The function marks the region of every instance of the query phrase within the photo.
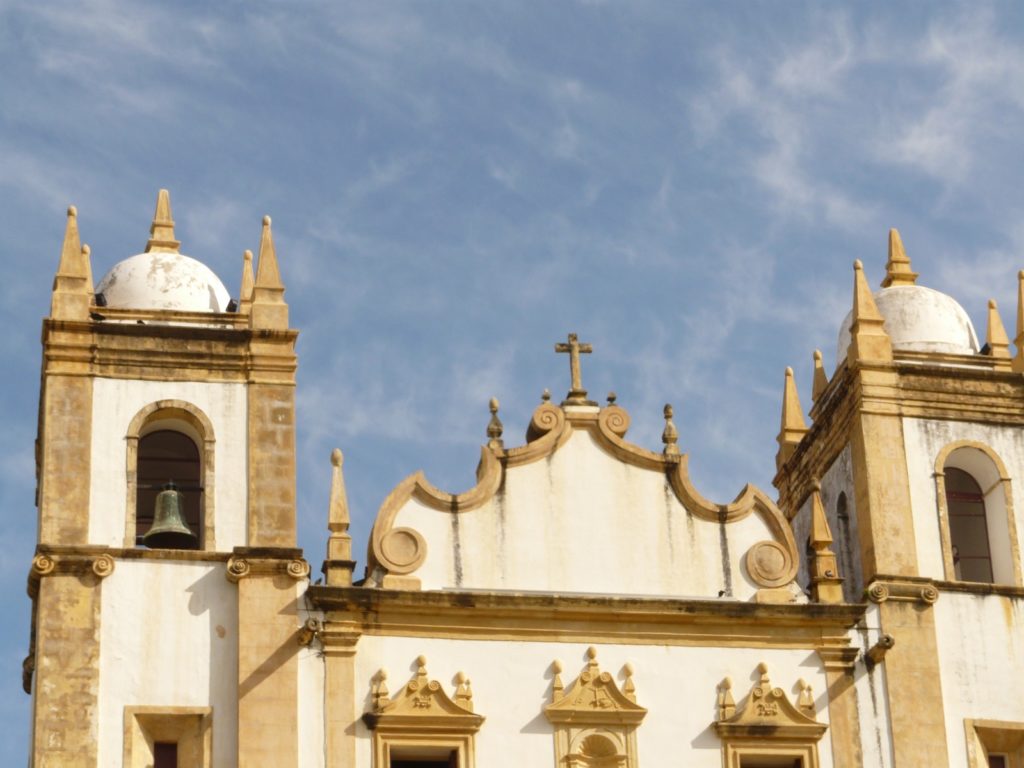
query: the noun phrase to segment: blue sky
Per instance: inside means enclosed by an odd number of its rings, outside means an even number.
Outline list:
[[[114,0],[40,3],[0,0],[0,276],[5,431],[0,456],[0,573],[5,626],[0,634],[0,751],[17,764],[27,752],[29,698],[20,692],[20,666],[28,645],[29,602],[23,590],[35,541],[33,459],[40,356],[39,331],[60,249],[66,205],[75,204],[97,278],[118,261],[143,249],[158,187],[170,188],[181,249],[211,266],[237,295],[243,249],[257,247],[262,214],[270,213],[293,326],[299,329],[299,539],[316,571],[324,553],[330,449],[342,447],[359,559],[375,511],[392,486],[419,467],[439,486],[456,492],[470,486],[493,395],[501,399],[506,444],[517,445],[545,386],[559,399],[568,387],[567,360],[552,349],[571,330],[595,346],[582,375],[595,400],[613,388],[633,417],[632,440],[659,448],[662,404],[671,401],[696,482],[706,496],[727,501],[748,481],[771,491],[784,367],[792,364],[808,408],[812,350],[821,347],[831,370],[838,326],[851,304],[853,259],[861,258],[874,285],[883,277],[888,227],[899,227],[921,284],[950,292],[965,306],[983,335],[985,300],[995,297],[1013,334],[1016,271],[1024,265],[1024,6],[1013,3],[466,2],[134,4]]]

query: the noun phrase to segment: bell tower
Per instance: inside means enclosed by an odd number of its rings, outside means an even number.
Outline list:
[[[997,694],[961,670],[970,659],[1016,675],[1019,641],[1012,622],[992,621],[996,611],[1014,612],[1022,592],[1021,550],[1013,487],[1023,482],[1024,384],[1021,347],[1024,342],[1024,287],[1020,291],[1015,361],[995,301],[988,302],[985,344],[980,344],[967,313],[951,296],[920,285],[897,230],[889,232],[889,256],[880,290],[872,293],[861,261],[854,262],[853,305],[839,332],[836,368],[830,379],[816,351],[810,427],[805,424],[791,375],[787,375],[775,479],[780,505],[792,523],[799,546],[806,544],[805,584],[816,601],[869,604],[864,627],[873,649],[866,673],[883,675],[888,695],[894,765],[953,765],[965,753],[998,748],[998,739],[970,725],[1020,719],[997,705]]]
[[[295,331],[288,327],[288,310],[268,216],[263,219],[255,275],[252,252],[245,251],[237,300],[207,266],[181,252],[167,190],[160,191],[144,252],[118,262],[94,285],[89,247],[81,245],[76,208],[70,208],[48,316],[42,324],[43,364],[36,452],[38,541],[28,583],[33,603],[32,633],[23,682],[33,697],[33,764],[38,766],[153,765],[227,766],[295,763],[298,669],[294,653],[282,653],[297,629],[296,598],[310,570],[296,547],[295,480]]]

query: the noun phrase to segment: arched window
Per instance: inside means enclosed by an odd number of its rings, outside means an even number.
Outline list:
[[[159,428],[141,437],[138,448],[136,502],[136,544],[143,544],[143,538],[153,525],[156,496],[171,482],[181,494],[181,518],[195,536],[194,545],[180,547],[199,549],[202,530],[201,512],[203,488],[202,484],[200,452],[192,438],[182,432],[165,428]]]
[[[1012,499],[1011,480],[1001,459],[988,445],[974,441],[960,441],[946,446],[936,459],[936,491],[939,515],[939,528],[946,579],[1017,585],[1022,584],[1020,555]]]
[[[128,479],[124,547],[142,546],[142,538],[152,527],[156,498],[167,483],[171,481],[182,495],[182,517],[196,538],[194,545],[184,547],[211,551],[215,549],[214,526],[214,437],[212,423],[202,411],[188,402],[176,400],[162,400],[146,406],[133,418],[126,435],[126,454]],[[174,548],[183,548],[175,543]]]
[[[994,579],[984,499],[981,488],[971,475],[960,469],[951,467],[946,469],[945,478],[946,501],[949,523],[951,550],[955,575],[958,580],[993,583]]]

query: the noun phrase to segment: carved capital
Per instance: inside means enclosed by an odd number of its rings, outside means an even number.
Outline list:
[[[289,559],[277,558],[245,557],[234,555],[228,560],[225,575],[229,582],[236,583],[245,578],[256,576],[263,576],[286,575],[296,580],[306,579],[310,572],[310,565],[302,557]]]
[[[101,579],[107,577],[113,572],[115,565],[114,559],[108,554],[102,554],[93,560],[91,567],[93,573]]]
[[[875,603],[880,604],[890,600],[897,602],[913,602],[925,605],[933,605],[939,598],[940,594],[937,588],[932,584],[913,581],[876,580],[867,587],[866,594],[869,600]]]

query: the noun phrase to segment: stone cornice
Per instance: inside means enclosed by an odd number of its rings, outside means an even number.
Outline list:
[[[864,616],[865,604],[765,604],[727,601],[541,593],[385,590],[376,588],[311,586],[306,593],[315,608],[325,612],[324,647],[334,635],[351,643],[359,634],[472,638],[485,637],[498,640],[551,639],[567,642],[625,642],[643,644],[748,646],[790,648],[849,647],[848,631]]]
[[[42,340],[45,371],[49,374],[156,380],[251,381],[293,384],[297,362],[294,345],[298,332],[294,330],[256,330],[241,326],[236,315],[189,313],[133,313],[121,309],[121,313],[141,316],[136,322],[92,321],[88,322],[43,320]],[[161,316],[178,314],[203,317],[212,323],[226,318],[227,325],[202,325],[166,320]],[[142,315],[155,317],[151,321],[141,320]]]

